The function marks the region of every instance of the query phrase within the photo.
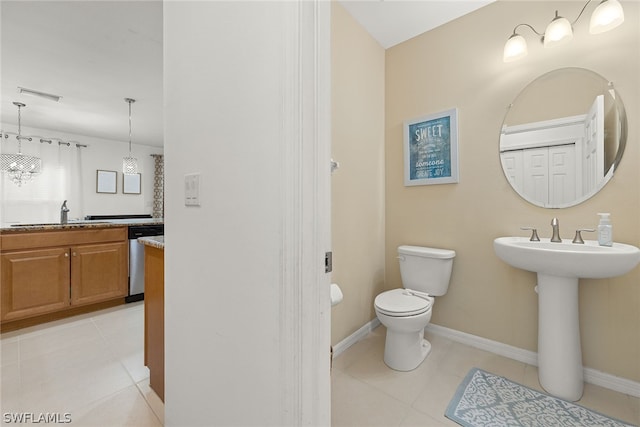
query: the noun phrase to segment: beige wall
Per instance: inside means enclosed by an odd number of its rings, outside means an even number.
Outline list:
[[[509,267],[495,256],[491,242],[498,236],[525,235],[520,226],[537,226],[542,237],[550,237],[550,219],[555,216],[560,220],[562,237],[571,239],[576,228],[596,226],[598,212],[612,212],[615,241],[640,245],[640,19],[639,2],[623,2],[627,21],[615,31],[596,36],[588,35],[588,13],[575,26],[575,36],[571,44],[544,50],[534,36],[523,29],[529,48],[529,55],[521,61],[506,64],[502,62],[502,48],[517,23],[527,22],[542,30],[556,9],[573,20],[583,4],[574,2],[516,2],[500,1],[386,51],[386,235],[386,289],[401,286],[396,256],[397,245],[410,244],[449,248],[457,251],[449,292],[435,301],[433,323],[536,352],[537,332],[537,297],[534,291],[536,278],[534,274]],[[522,200],[509,186],[501,170],[498,153],[499,130],[507,107],[525,85],[541,74],[560,67],[581,67],[590,69],[613,81],[625,104],[629,121],[628,141],[624,157],[614,178],[598,195],[578,206],[560,210],[551,210],[535,207]],[[580,286],[580,317],[584,364],[588,367],[640,382],[640,271],[639,267],[627,275],[607,280],[583,280]],[[410,187],[403,186],[402,125],[404,120],[452,108],[459,109],[459,140],[460,180],[458,184]]]
[[[341,166],[332,176],[332,247],[334,255],[332,281],[339,284],[344,294],[344,301],[332,309],[332,344],[339,342],[375,317],[373,298],[384,289],[384,91],[385,51],[340,5],[334,2],[332,9],[332,156]]]

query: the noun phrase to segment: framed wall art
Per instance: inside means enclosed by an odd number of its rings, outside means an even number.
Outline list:
[[[117,171],[101,170],[97,170],[96,179],[96,193],[111,193],[113,194],[117,192]]]
[[[141,194],[141,176],[140,172],[135,174],[123,174],[123,194]]]
[[[457,183],[459,181],[458,174],[458,145],[457,108],[424,116],[404,122],[404,186]]]

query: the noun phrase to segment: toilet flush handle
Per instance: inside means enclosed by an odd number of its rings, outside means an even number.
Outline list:
[[[424,292],[416,291],[409,289],[405,289],[404,294],[406,295],[410,295],[418,297],[424,299],[428,301],[432,301],[434,300],[433,296],[429,295],[429,294]]]
[[[397,259],[401,261],[405,261],[406,258],[404,256],[400,255],[401,256],[397,256]]]

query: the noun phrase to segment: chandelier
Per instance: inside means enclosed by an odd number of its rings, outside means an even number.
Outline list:
[[[131,152],[131,122],[132,124],[131,115],[131,104],[135,102],[135,99],[129,98],[125,98],[125,102],[129,103],[129,153],[128,157],[123,157],[123,173],[127,175],[132,174],[137,174],[138,168],[137,158],[132,157]]]
[[[31,141],[32,137],[23,137],[21,134],[21,108],[27,106],[23,103],[17,102],[12,103],[18,107],[18,133],[16,137],[18,141],[18,152],[15,154],[0,154],[0,170],[6,173],[11,182],[19,186],[32,180],[36,176],[42,172],[42,162],[40,158],[22,154],[21,147],[21,141],[24,139]]]

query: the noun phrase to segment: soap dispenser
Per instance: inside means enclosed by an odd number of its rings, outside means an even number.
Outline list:
[[[613,243],[612,226],[609,213],[598,213],[600,220],[599,224],[597,228],[598,232],[598,239],[599,245],[604,246],[612,246]]]

